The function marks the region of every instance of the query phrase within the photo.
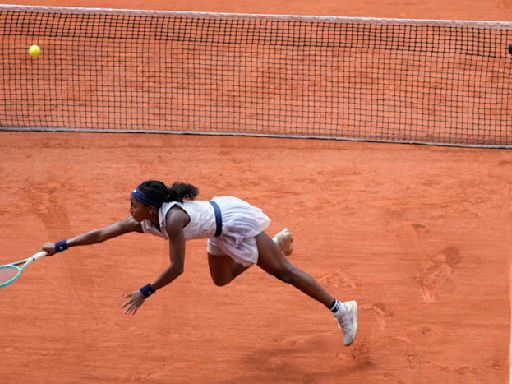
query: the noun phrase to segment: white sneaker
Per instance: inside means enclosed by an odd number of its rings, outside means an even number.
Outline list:
[[[350,301],[346,302],[343,302],[340,308],[334,315],[338,323],[339,328],[343,330],[343,341],[345,346],[351,345],[356,337],[358,328],[357,320],[358,321],[357,305],[357,301]]]
[[[293,251],[293,237],[290,231],[286,228],[282,230],[273,237],[273,241],[278,245],[281,251],[285,256],[289,256]]]

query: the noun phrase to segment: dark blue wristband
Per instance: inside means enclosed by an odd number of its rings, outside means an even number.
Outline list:
[[[62,240],[55,243],[55,251],[58,252],[62,252],[69,248],[68,247],[66,240]]]
[[[140,288],[140,291],[144,298],[147,298],[152,295],[151,294],[155,293],[155,290],[151,284],[146,284],[144,287]]]

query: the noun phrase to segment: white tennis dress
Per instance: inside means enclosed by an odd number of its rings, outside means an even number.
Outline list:
[[[227,255],[231,257],[237,262],[245,266],[257,263],[258,259],[258,252],[255,237],[267,228],[271,222],[268,216],[260,209],[236,197],[228,196],[217,196],[212,199],[219,205],[222,218],[222,232],[220,236],[214,237],[217,228],[213,206],[207,201],[166,202],[159,208],[159,228],[152,224],[150,220],[145,220],[140,223],[143,231],[163,238],[168,239],[165,222],[168,211],[176,205],[182,208],[190,217],[190,221],[184,228],[184,235],[186,240],[193,239],[208,238],[208,253],[214,256]]]

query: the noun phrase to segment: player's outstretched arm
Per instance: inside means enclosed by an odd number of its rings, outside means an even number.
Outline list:
[[[178,209],[172,209],[167,213],[166,228],[169,240],[169,251],[170,265],[166,269],[152,284],[148,284],[136,291],[124,295],[124,297],[128,299],[122,306],[126,315],[134,315],[137,311],[151,294],[169,284],[182,274],[184,269],[185,249],[185,239],[183,231],[184,226],[188,223],[188,216],[182,211]]]
[[[62,251],[70,247],[94,244],[103,242],[109,239],[114,238],[127,233],[134,232],[142,232],[141,225],[132,217],[130,216],[122,220],[102,228],[97,229],[81,234],[66,240],[62,240],[54,243],[46,243],[41,250],[47,251],[48,255],[52,255],[57,252]]]
[[[167,228],[169,239],[169,252],[170,264],[166,270],[156,279],[152,285],[155,291],[169,284],[182,274],[184,269],[185,249],[185,239],[182,227],[178,227],[176,228]]]

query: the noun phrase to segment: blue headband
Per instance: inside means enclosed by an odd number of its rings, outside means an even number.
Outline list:
[[[150,198],[143,193],[140,189],[136,188],[131,194],[134,199],[135,199],[139,202],[145,205],[151,205],[156,207],[160,207],[162,204]]]

